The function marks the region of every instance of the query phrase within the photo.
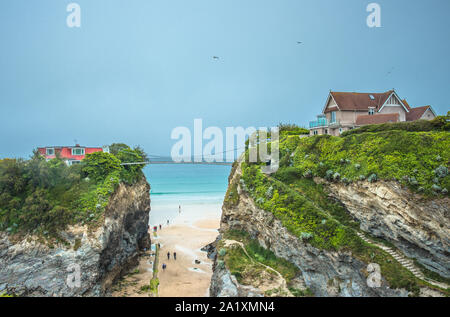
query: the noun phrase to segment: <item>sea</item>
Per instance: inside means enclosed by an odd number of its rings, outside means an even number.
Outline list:
[[[178,223],[187,224],[192,224],[199,220],[210,219],[220,219],[222,205],[227,188],[228,182],[228,178],[231,168],[230,166],[211,165],[167,164],[157,164],[153,165],[147,165],[143,171],[151,187],[150,193],[151,205],[150,218],[149,223],[151,227],[155,226]]]

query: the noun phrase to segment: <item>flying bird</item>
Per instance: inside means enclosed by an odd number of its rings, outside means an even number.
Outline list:
[[[389,70],[386,76],[390,75],[394,69],[396,67],[392,67],[391,70]]]
[[[297,40],[297,44],[302,44],[304,42],[298,41]]]
[[[218,60],[220,58],[217,56],[213,56],[213,59]]]

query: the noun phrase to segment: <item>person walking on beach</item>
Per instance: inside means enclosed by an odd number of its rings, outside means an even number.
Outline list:
[[[167,255],[168,260],[170,260],[170,252],[168,252]]]
[[[169,225],[169,220],[167,220],[167,225]]]
[[[181,214],[181,205],[179,205],[179,214]]]
[[[175,261],[176,259],[176,252],[173,252],[173,255]]]
[[[164,272],[166,268],[166,264],[164,263],[163,262],[162,267],[162,268]]]
[[[159,227],[161,231],[162,228],[162,225],[160,223]]]

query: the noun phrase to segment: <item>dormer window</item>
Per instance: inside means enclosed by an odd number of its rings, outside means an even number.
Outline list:
[[[51,156],[55,155],[55,149],[53,148],[46,148],[46,154],[47,156]]]
[[[368,114],[370,115],[374,115],[375,111],[375,109],[373,108],[369,108]]]
[[[72,155],[76,156],[85,155],[85,149],[83,148],[72,148]]]

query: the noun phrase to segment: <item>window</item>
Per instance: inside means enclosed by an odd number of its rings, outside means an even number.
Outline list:
[[[328,129],[325,129],[325,134],[328,134]]]
[[[375,97],[371,94],[370,93],[369,97],[371,100],[375,100]]]
[[[46,154],[47,156],[51,156],[55,155],[55,151],[54,148],[47,148],[46,150]]]
[[[83,148],[72,148],[72,155],[84,155],[85,153],[85,149]]]
[[[336,112],[334,111],[332,112],[331,113],[331,118],[330,122],[332,123],[336,122]]]
[[[340,134],[344,131],[343,130],[342,128],[339,128],[339,132]]]
[[[318,133],[317,129],[316,131],[315,129],[313,132],[313,135],[317,135]]]
[[[369,108],[368,114],[370,115],[374,115],[375,111],[374,108]]]

